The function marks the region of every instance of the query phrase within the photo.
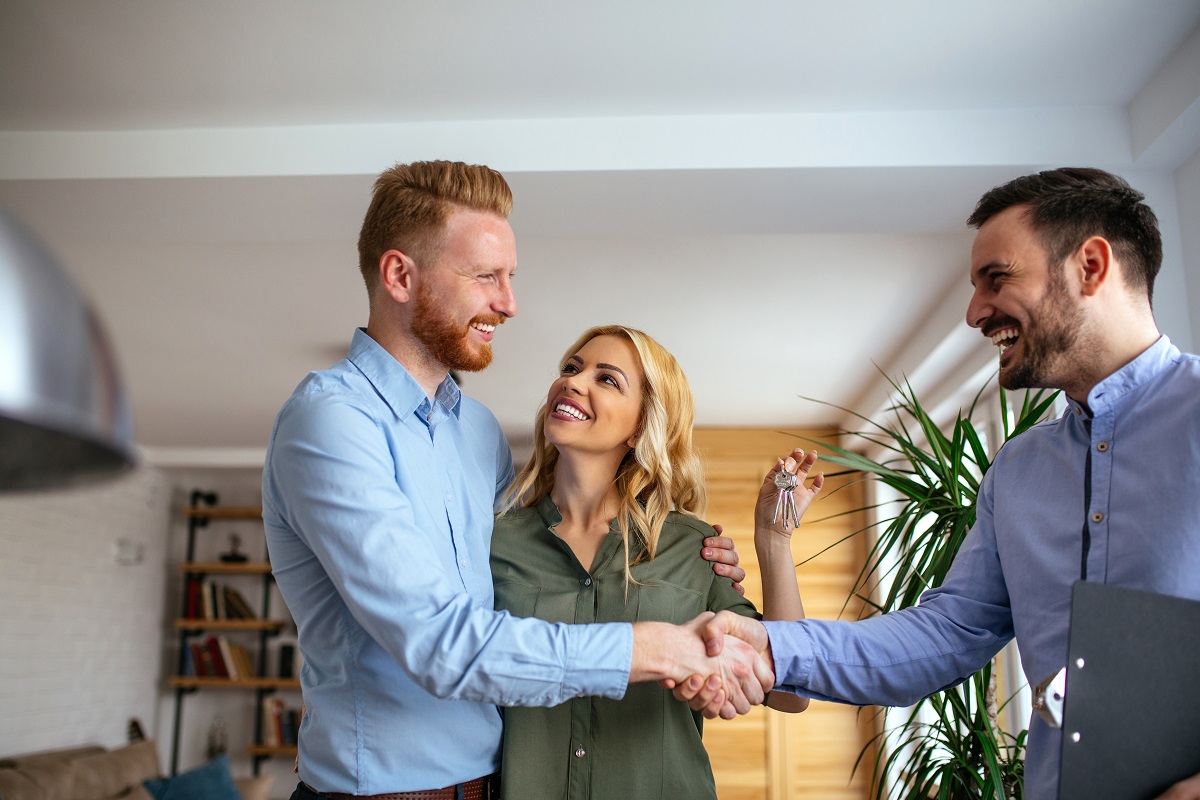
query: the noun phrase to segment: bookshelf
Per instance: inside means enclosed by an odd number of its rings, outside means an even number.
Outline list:
[[[219,523],[242,521],[261,521],[261,507],[220,506],[215,492],[193,491],[184,514],[187,524],[186,556],[179,568],[183,578],[179,614],[172,624],[178,636],[178,660],[168,685],[174,690],[175,711],[170,774],[177,774],[185,698],[194,692],[212,690],[250,691],[254,693],[253,743],[246,748],[256,775],[263,760],[276,757],[295,757],[296,745],[279,742],[277,730],[266,730],[272,723],[263,712],[280,704],[271,700],[279,690],[300,690],[299,678],[273,675],[268,656],[268,644],[291,622],[273,611],[273,578],[269,562],[251,560],[235,546],[216,560],[196,560],[199,538],[229,528]],[[256,601],[246,598],[240,590],[253,586],[260,594]]]

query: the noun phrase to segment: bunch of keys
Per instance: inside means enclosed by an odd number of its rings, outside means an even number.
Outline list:
[[[779,490],[772,524],[778,523],[782,514],[783,524],[786,531],[798,526],[799,518],[794,498],[794,491],[800,483],[797,476],[782,468],[774,477],[774,484]]]

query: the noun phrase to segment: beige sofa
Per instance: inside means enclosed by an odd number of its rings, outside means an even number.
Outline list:
[[[97,745],[37,753],[21,756],[0,758],[0,800],[153,800],[141,782],[162,776],[155,744],[152,740],[142,740],[111,750]],[[272,776],[233,779],[244,800],[267,800]]]

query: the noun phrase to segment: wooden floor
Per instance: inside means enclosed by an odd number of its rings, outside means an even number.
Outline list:
[[[793,716],[758,707],[750,714],[731,721],[714,720],[705,724],[705,742],[710,754],[721,800],[859,800],[866,797],[869,773],[861,769],[852,776],[852,768],[863,747],[874,733],[875,710],[814,701],[807,712]],[[796,447],[808,450],[813,446],[797,437],[821,438],[830,432],[812,431],[781,432],[745,429],[697,429],[695,438],[704,458],[709,496],[707,521],[724,525],[726,534],[734,538],[747,575],[746,595],[761,607],[761,589],[753,543],[752,509],[763,479],[777,457]],[[828,619],[857,619],[859,606],[845,607],[846,599],[865,557],[865,542],[862,536],[837,544],[862,526],[859,516],[843,514],[863,504],[859,485],[831,480],[810,509],[792,544],[807,616]]]

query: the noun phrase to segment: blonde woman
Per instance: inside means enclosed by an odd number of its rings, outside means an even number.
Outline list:
[[[726,610],[757,617],[756,609],[700,557],[701,541],[715,531],[700,519],[706,499],[699,458],[692,444],[694,406],[690,388],[675,358],[644,332],[620,326],[590,328],[568,349],[536,419],[534,453],[510,490],[508,510],[496,520],[491,556],[497,608],[556,622],[647,621],[687,622],[705,610]],[[634,684],[621,701],[582,697],[553,708],[505,708],[502,793],[506,798],[716,798],[712,771],[701,740],[702,718],[657,684]],[[768,588],[766,618],[803,617],[793,572],[777,592]],[[787,711],[803,711],[808,701],[791,695],[772,695],[770,704]],[[805,487],[802,482],[795,497],[801,514],[821,486]]]

